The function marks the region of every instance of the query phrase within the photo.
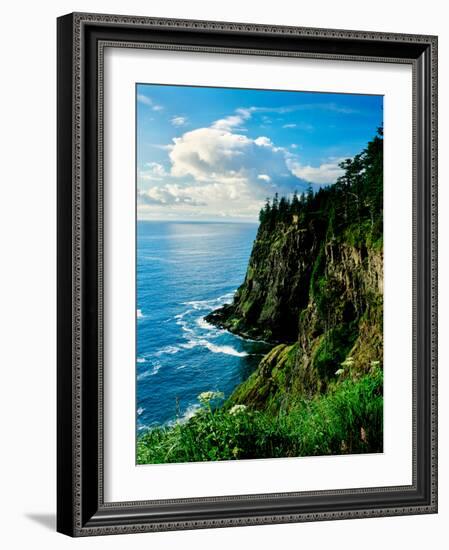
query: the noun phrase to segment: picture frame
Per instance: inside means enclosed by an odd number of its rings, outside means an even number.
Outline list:
[[[58,396],[57,531],[72,536],[81,536],[341,519],[431,513],[437,513],[437,37],[431,36],[171,19],[116,15],[74,13],[58,18],[58,104],[57,226],[58,234],[58,313],[57,388]],[[222,496],[184,497],[179,486],[179,498],[154,499],[149,488],[147,499],[106,502],[104,496],[104,394],[104,279],[104,184],[103,161],[104,117],[103,105],[104,79],[104,48],[110,46],[121,48],[214,52],[225,56],[244,55],[279,58],[291,57],[367,63],[404,64],[412,67],[412,153],[413,220],[412,303],[412,424],[412,484],[309,491],[267,492]]]

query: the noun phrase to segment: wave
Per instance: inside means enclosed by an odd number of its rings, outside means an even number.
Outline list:
[[[180,348],[176,346],[168,345],[161,349],[156,352],[155,355],[158,356],[166,354],[170,354],[170,355],[178,353],[180,350]]]
[[[231,346],[227,345],[222,345],[222,346],[214,344],[205,339],[199,339],[195,340],[191,339],[185,344],[181,344],[181,347],[185,349],[191,349],[195,347],[203,347],[207,349],[213,353],[220,353],[233,356],[240,357],[244,357],[250,355],[244,351],[239,351]]]
[[[209,323],[202,317],[201,317],[196,320],[196,324],[201,328],[205,330],[212,330],[216,331],[216,327]]]
[[[199,346],[199,340],[190,340],[184,344],[181,344],[182,349],[191,349],[197,347],[195,346]]]
[[[201,407],[198,403],[196,403],[188,406],[186,410],[182,416],[174,420],[170,420],[166,425],[168,426],[172,426],[177,424],[181,424],[185,423],[190,419],[197,414]]]
[[[141,319],[145,317],[144,314],[143,314],[141,309],[137,309],[136,311],[136,315],[137,319]]]
[[[139,363],[145,363],[146,361],[147,360],[143,357],[137,357],[136,362]]]
[[[145,408],[143,407],[139,407],[136,412],[138,413],[136,414],[140,416],[145,410]]]
[[[194,310],[189,309],[184,312],[175,316],[174,319],[176,319],[176,324],[180,326],[182,330],[188,333],[194,333],[194,330],[188,326],[188,323],[183,318]]]
[[[225,346],[218,346],[207,341],[204,341],[204,346],[212,352],[215,353],[221,353],[238,357],[243,357],[248,356],[248,353],[244,351],[239,352],[239,351],[235,349],[231,346],[223,345]]]
[[[174,319],[177,319],[179,321],[181,320],[187,315],[193,311],[192,309],[188,309],[182,313],[178,314],[174,316]]]
[[[146,430],[150,428],[150,426],[145,424],[144,424],[137,426],[137,430],[140,431]]]
[[[194,300],[186,302],[183,302],[183,305],[191,306],[196,310],[211,310],[225,303],[234,297],[235,291],[232,291],[220,296],[216,298],[205,300]]]
[[[187,343],[180,344],[180,348],[181,347],[184,349],[191,349],[199,345],[199,341],[198,340],[194,340],[190,339]]]
[[[214,338],[224,331],[216,327],[205,321],[203,312],[208,312],[218,307],[233,297],[236,291],[231,291],[216,298],[205,300],[194,300],[181,303],[189,307],[184,311],[177,314],[172,318],[184,333],[183,337],[187,339],[195,336],[200,337],[196,327],[208,332],[208,337]],[[181,344],[181,348],[190,349],[194,347],[191,342],[188,344]],[[202,312],[202,316],[193,319],[191,313]],[[157,354],[166,353],[177,353],[172,349],[162,351]]]
[[[178,421],[178,423],[186,422],[187,421],[194,416],[196,415],[200,408],[200,404],[194,404],[189,406],[186,410],[184,414]]]
[[[153,376],[157,374],[161,368],[162,367],[161,363],[158,362],[154,364],[152,368],[145,371],[137,376],[137,380],[139,381],[144,379],[150,376]]]

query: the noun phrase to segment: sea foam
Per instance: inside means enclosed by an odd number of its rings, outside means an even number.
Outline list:
[[[214,326],[206,321],[203,317],[201,317],[196,320],[197,325],[201,328],[205,330],[216,330]]]
[[[201,407],[199,404],[195,403],[188,406],[186,410],[182,416],[174,420],[167,422],[167,426],[172,426],[176,424],[181,424],[185,423],[190,419],[197,414]]]
[[[168,345],[161,349],[154,354],[158,356],[166,354],[170,354],[170,355],[178,353],[180,350],[180,348],[176,346]]]
[[[220,353],[233,356],[240,357],[244,357],[250,355],[244,351],[239,351],[228,345],[224,345],[222,346],[214,344],[205,339],[191,339],[186,343],[181,345],[182,348],[187,349],[191,349],[195,347],[203,347],[207,349],[213,353]]]
[[[228,355],[239,357],[243,357],[248,356],[248,353],[244,351],[239,351],[235,349],[231,346],[226,345],[222,346],[219,346],[211,343],[206,340],[201,341],[201,345],[203,345],[213,353],[222,353]]]
[[[216,308],[225,303],[233,298],[235,291],[230,292],[215,298],[207,300],[195,300],[182,303],[185,305],[192,307],[196,310],[211,310]]]
[[[144,379],[150,376],[152,376],[156,375],[159,371],[162,365],[158,362],[154,364],[152,368],[145,371],[137,376],[137,380],[139,381]]]

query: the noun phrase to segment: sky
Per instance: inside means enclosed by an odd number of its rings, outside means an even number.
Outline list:
[[[273,197],[276,192],[281,196],[290,196],[295,190],[300,194],[310,185],[316,190],[325,185],[332,185],[342,173],[339,163],[361,151],[383,123],[383,96],[377,96],[308,92],[138,84],[136,88],[137,182],[138,219],[149,220],[220,221],[254,222],[267,197]]]

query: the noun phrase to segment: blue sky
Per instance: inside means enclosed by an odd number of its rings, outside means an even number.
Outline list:
[[[295,191],[301,192],[310,184],[315,188],[333,184],[341,173],[339,162],[360,152],[383,123],[383,96],[279,91],[138,84],[136,88],[137,124],[137,182],[139,219],[176,220],[190,220],[255,221],[266,197],[272,197],[275,192],[287,196]]]

